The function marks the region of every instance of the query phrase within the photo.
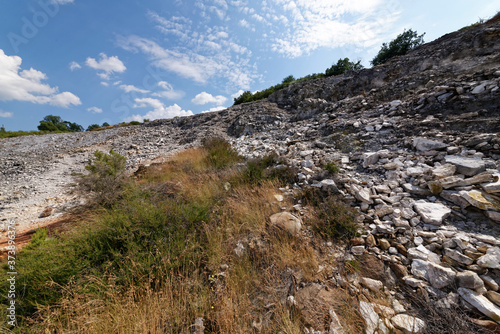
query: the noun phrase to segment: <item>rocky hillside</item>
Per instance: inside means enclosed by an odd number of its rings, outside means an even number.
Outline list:
[[[228,138],[240,154],[250,158],[275,153],[286,159],[287,164],[300,168],[299,182],[283,190],[285,196],[293,196],[294,189],[311,187],[338,192],[360,211],[358,220],[364,227],[363,236],[356,239],[339,255],[348,260],[369,256],[375,269],[371,275],[342,277],[331,268],[326,281],[299,284],[289,300],[306,314],[308,305],[321,294],[327,297],[327,285],[335,284],[359,293],[365,290],[384,291],[392,300],[391,308],[360,300],[359,307],[369,333],[387,333],[394,328],[407,333],[425,331],[427,318],[413,314],[402,290],[413,292],[436,307],[445,309],[460,305],[484,316],[478,323],[495,331],[500,320],[500,186],[500,21],[498,17],[483,24],[446,35],[386,64],[357,72],[295,84],[274,94],[267,100],[235,106],[222,111],[169,120],[158,120],[139,126],[86,133],[75,133],[0,139],[0,218],[4,224],[14,218],[22,230],[34,228],[82,201],[68,186],[72,181],[71,174],[83,171],[83,164],[93,150],[114,150],[127,156],[130,170],[164,159],[174,152],[199,143],[201,139],[212,135]],[[322,166],[333,161],[340,170],[334,179],[325,178]],[[341,324],[336,324],[332,313],[330,333],[342,333]],[[297,203],[290,211],[298,216],[308,210]],[[49,218],[38,218],[46,208],[53,213]],[[310,320],[311,333],[318,333],[315,322]]]

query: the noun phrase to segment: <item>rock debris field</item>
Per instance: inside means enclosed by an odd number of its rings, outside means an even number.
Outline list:
[[[241,155],[250,159],[274,153],[285,159],[286,163],[299,169],[298,182],[283,190],[283,196],[292,196],[295,190],[310,187],[337,192],[358,209],[358,220],[365,230],[338,256],[353,260],[368,253],[382,263],[388,275],[381,277],[340,277],[332,270],[329,280],[355,291],[386,291],[392,301],[392,308],[361,301],[359,307],[369,333],[388,333],[392,327],[408,333],[424,330],[427,319],[413,315],[402,295],[393,289],[397,283],[422,292],[438,307],[447,308],[460,305],[474,310],[492,322],[500,322],[500,88],[500,24],[495,21],[444,36],[384,65],[338,76],[298,83],[273,94],[266,100],[235,106],[222,111],[168,120],[159,120],[133,127],[115,128],[94,132],[59,134],[0,139],[0,220],[4,226],[13,218],[21,231],[40,226],[84,201],[73,191],[74,175],[81,172],[92,151],[112,149],[127,157],[129,172],[135,171],[139,166],[166,159],[175,152],[199,144],[201,138],[216,136],[225,137]],[[325,289],[325,283],[303,285],[292,297],[290,303],[307,304],[307,299]],[[329,162],[335,163],[340,171],[333,177],[326,177],[322,166]],[[331,313],[330,333],[342,333],[342,327]],[[307,209],[296,203],[289,212],[299,217]],[[319,333],[312,322],[310,333]],[[304,225],[297,233],[305,233]]]

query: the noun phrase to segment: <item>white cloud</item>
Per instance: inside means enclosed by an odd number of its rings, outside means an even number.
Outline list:
[[[247,88],[255,75],[250,72],[247,60],[243,59],[234,62],[230,53],[213,51],[215,54],[202,54],[203,52],[194,52],[188,49],[179,50],[165,49],[152,40],[135,36],[130,36],[119,41],[119,45],[126,50],[134,52],[140,51],[149,56],[151,60],[152,65],[168,71],[173,72],[183,77],[199,83],[206,83],[209,78],[223,76],[230,80],[230,82],[238,87]]]
[[[229,33],[229,28],[225,26],[210,25],[193,21],[184,17],[173,16],[168,19],[160,16],[153,12],[149,12],[148,16],[157,29],[168,37],[168,48],[151,39],[136,36],[120,37],[117,44],[124,49],[133,52],[141,52],[148,56],[153,66],[163,69],[199,83],[204,83],[215,78],[224,78],[229,80],[232,87],[247,88],[256,76],[256,68],[250,63],[251,51],[244,46],[239,44]],[[196,2],[195,6],[203,11],[208,11],[208,6],[215,5],[225,9],[224,3],[211,0],[204,3],[200,1]]]
[[[242,19],[239,21],[239,25],[245,28],[246,28],[250,29],[251,27],[250,23],[244,19]]]
[[[20,101],[25,101],[38,104],[47,104],[65,108],[71,105],[80,105],[81,101],[77,96],[69,92],[65,92],[59,93],[58,87],[52,87],[42,81],[47,80],[47,75],[32,68],[28,70],[21,70],[22,58],[18,56],[7,56],[1,48],[0,50],[0,100],[7,101],[15,100]]]
[[[73,0],[51,0],[51,3],[56,4],[62,5],[70,3],[72,3],[75,1]]]
[[[211,108],[208,110],[203,111],[200,113],[205,113],[219,111],[226,109],[226,107],[220,106],[212,108]]]
[[[102,81],[101,83],[100,81],[100,84],[106,87],[110,86],[109,85],[109,83],[107,82]]]
[[[194,104],[202,105],[210,103],[212,103],[220,105],[224,104],[227,100],[227,98],[221,95],[215,96],[212,95],[206,92],[202,92],[195,96],[196,97],[191,100]]]
[[[127,93],[132,92],[144,93],[143,94],[151,92],[148,90],[146,90],[138,88],[132,85],[121,85],[118,87]]]
[[[13,116],[13,113],[11,112],[5,112],[1,110],[0,111],[0,118],[9,118]]]
[[[122,61],[116,56],[109,57],[104,53],[100,53],[100,60],[93,59],[95,58],[88,57],[86,61],[86,65],[100,72],[96,73],[103,79],[108,80],[113,73],[120,73],[125,72],[126,68]]]
[[[81,69],[81,65],[74,61],[72,61],[69,65],[71,71],[74,71],[76,69]]]
[[[240,97],[244,92],[244,90],[239,90],[239,91],[231,95],[232,98],[234,99]]]
[[[95,113],[102,113],[103,111],[102,109],[94,106],[95,107],[91,107],[87,109],[87,111]]]
[[[161,97],[173,100],[182,98],[185,94],[185,93],[181,91],[177,91],[173,89],[172,85],[167,82],[163,81],[159,81],[161,82],[158,82],[158,86],[162,88],[163,90],[159,92],[156,92],[152,94],[154,96]]]
[[[148,98],[135,99],[136,104],[133,106],[137,108],[151,107],[154,109],[143,115],[136,114],[123,120],[126,122],[135,121],[139,121],[141,122],[145,119],[154,120],[159,119],[172,118],[178,116],[189,116],[194,114],[190,110],[186,111],[176,104],[170,106],[166,106],[160,101],[156,99]]]
[[[254,5],[255,9],[248,6],[247,2],[239,1],[229,2],[238,9],[243,16],[237,19],[239,25],[254,32],[258,29],[262,34],[255,38],[263,38],[260,44],[269,48],[273,51],[290,58],[298,57],[320,48],[359,47],[368,48],[381,43],[381,36],[385,34],[389,26],[399,17],[401,5],[397,2],[389,2],[381,0],[265,0]],[[273,28],[262,31],[261,26],[271,24]]]

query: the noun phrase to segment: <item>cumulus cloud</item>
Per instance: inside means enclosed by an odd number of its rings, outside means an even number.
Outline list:
[[[112,74],[116,73],[120,73],[125,72],[126,68],[122,61],[116,56],[109,57],[104,53],[100,53],[99,60],[93,59],[95,58],[88,57],[85,62],[87,66],[94,69],[98,71],[98,75],[104,80],[108,80]]]
[[[74,61],[72,61],[69,65],[70,70],[73,71],[76,69],[81,69],[81,65]]]
[[[127,93],[132,92],[144,93],[143,94],[151,92],[148,90],[138,88],[133,85],[121,85],[118,87]]]
[[[11,112],[5,112],[1,110],[0,111],[0,118],[9,118],[13,116],[13,113]]]
[[[194,104],[202,105],[210,103],[212,103],[220,105],[224,104],[227,100],[227,98],[221,95],[215,96],[212,95],[206,92],[202,92],[195,96],[196,97],[191,100]]]
[[[0,100],[7,101],[15,100],[20,101],[25,101],[38,104],[47,104],[66,108],[72,105],[81,105],[80,99],[72,93],[68,92],[59,93],[58,87],[52,87],[43,82],[48,79],[46,74],[32,68],[28,70],[21,70],[22,58],[18,56],[7,56],[1,48],[0,51]]]
[[[244,92],[244,90],[239,90],[239,91],[231,95],[232,98],[234,99],[240,97]]]
[[[185,93],[182,91],[178,91],[173,89],[172,85],[167,82],[163,81],[159,81],[161,82],[158,82],[158,86],[163,89],[162,90],[158,92],[153,93],[153,96],[166,98],[172,100],[179,99],[183,97],[184,97]]]
[[[219,106],[217,107],[211,108],[208,110],[203,111],[200,113],[205,113],[219,111],[226,109],[227,108],[223,106]]]
[[[171,106],[166,106],[160,101],[156,99],[150,98],[136,98],[134,108],[141,108],[152,107],[153,109],[148,112],[144,115],[137,114],[123,120],[126,122],[135,121],[139,121],[141,122],[145,119],[153,120],[160,119],[172,118],[178,116],[188,116],[193,115],[192,111],[188,110],[183,110],[179,105],[175,104]]]
[[[102,109],[94,106],[95,107],[91,107],[87,109],[87,111],[95,113],[102,113],[103,111]]]

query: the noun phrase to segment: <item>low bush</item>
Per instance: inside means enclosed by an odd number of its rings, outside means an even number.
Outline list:
[[[333,175],[337,174],[340,170],[338,166],[333,162],[328,162],[324,167],[324,169],[332,175]]]
[[[84,167],[90,172],[89,174],[79,178],[79,183],[83,190],[93,192],[95,201],[100,204],[105,205],[110,205],[121,195],[125,182],[124,174],[126,165],[126,158],[110,149],[109,155],[99,151],[95,151],[92,158],[89,159],[88,164]]]
[[[202,148],[206,150],[208,154],[206,158],[207,163],[214,168],[221,169],[234,164],[243,160],[227,141],[221,138],[215,137],[211,137],[203,140],[202,143]]]

